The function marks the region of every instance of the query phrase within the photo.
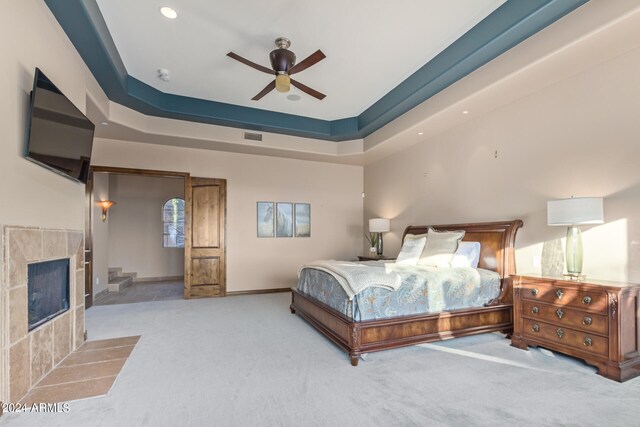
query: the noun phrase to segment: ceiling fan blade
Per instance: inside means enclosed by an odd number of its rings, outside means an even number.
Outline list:
[[[275,74],[275,72],[271,69],[255,63],[240,56],[232,52],[230,52],[226,55],[240,62],[253,68],[271,75]]]
[[[289,71],[289,75],[295,74],[308,68],[327,57],[321,50],[318,50],[306,58],[302,61],[293,66]]]
[[[297,81],[293,79],[290,79],[290,83],[297,88],[311,96],[312,96],[320,100],[324,99],[327,96],[323,94]]]
[[[252,100],[256,101],[261,99],[263,97],[270,92],[275,89],[276,85],[275,80],[272,80],[262,91],[252,98]]]

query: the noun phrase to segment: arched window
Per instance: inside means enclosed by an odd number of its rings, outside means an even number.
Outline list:
[[[184,209],[185,201],[180,198],[172,198],[165,202],[163,206],[163,247],[184,248]]]

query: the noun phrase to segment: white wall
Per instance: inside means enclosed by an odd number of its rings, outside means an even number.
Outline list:
[[[424,141],[392,156],[365,167],[365,194],[364,220],[377,216],[392,218],[392,232],[385,236],[386,253],[398,253],[403,228],[410,224],[428,224],[468,222],[522,218],[525,226],[517,236],[517,268],[520,273],[541,271],[541,266],[534,266],[534,257],[541,256],[544,247],[546,256],[556,240],[565,236],[566,228],[546,226],[546,200],[573,196],[605,196],[605,225],[583,229],[585,260],[584,273],[593,278],[640,281],[640,175],[638,171],[640,123],[640,50],[636,49],[523,98],[511,104]]]
[[[193,149],[139,143],[97,139],[94,148],[93,162],[97,165],[189,172],[192,176],[227,179],[227,291],[236,291],[281,288],[295,285],[298,267],[311,260],[328,258],[353,259],[360,253],[362,244],[362,207],[363,167],[352,166]],[[312,238],[256,238],[256,201],[311,202]]]
[[[162,207],[167,200],[175,197],[184,198],[184,180],[176,178],[150,177],[145,176],[110,174],[109,179],[110,196],[117,204],[109,212],[109,229],[108,252],[109,267],[122,267],[124,272],[136,272],[138,278],[156,278],[184,276],[184,248],[163,248],[163,238]]]
[[[109,181],[109,175],[104,173],[95,173],[93,183],[92,223],[93,269],[93,292],[94,296],[107,288],[108,282],[108,260],[109,232],[111,219],[109,214],[106,221],[102,223],[102,209],[95,202],[103,200],[110,200]]]

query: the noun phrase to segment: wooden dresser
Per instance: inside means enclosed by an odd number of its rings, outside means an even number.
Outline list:
[[[532,275],[511,275],[514,295],[514,331],[512,337],[512,345],[525,350],[530,346],[540,346],[582,359],[587,363],[598,368],[598,373],[603,376],[621,382],[640,375],[640,357],[639,348],[640,334],[639,307],[640,285],[592,280],[575,281]]]

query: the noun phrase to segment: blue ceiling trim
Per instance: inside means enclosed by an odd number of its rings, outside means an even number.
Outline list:
[[[128,75],[95,0],[44,0],[109,98],[113,101],[148,115],[170,118],[333,141],[341,141],[364,138],[547,26],[590,0],[508,0],[468,32],[358,116],[330,121],[164,93]]]

